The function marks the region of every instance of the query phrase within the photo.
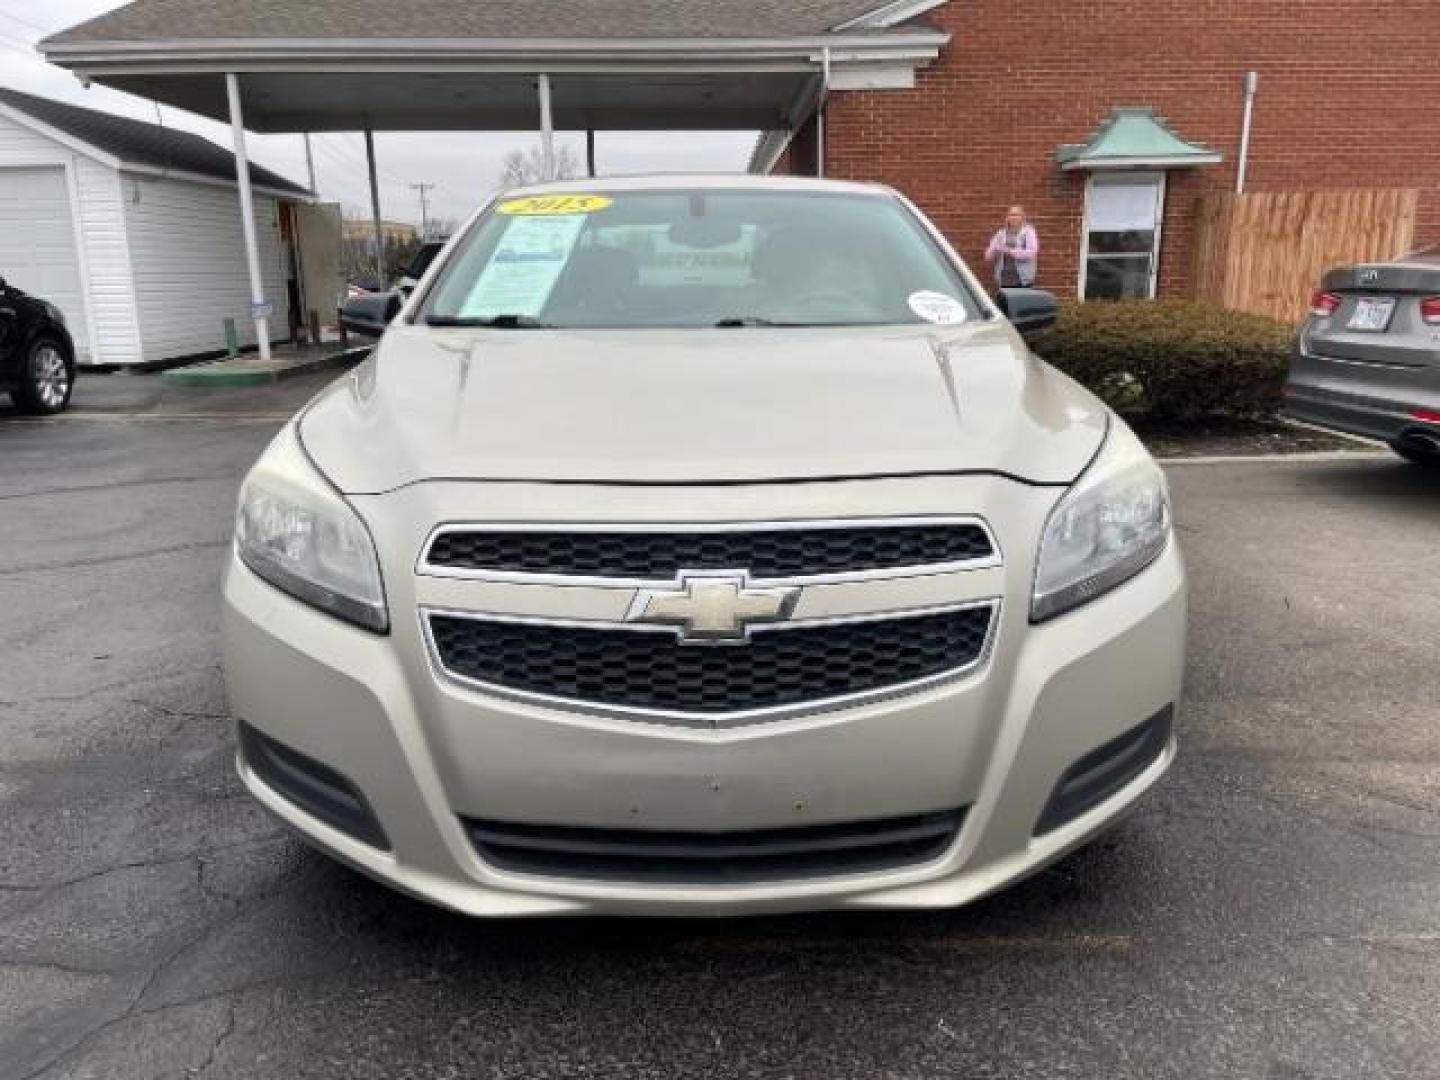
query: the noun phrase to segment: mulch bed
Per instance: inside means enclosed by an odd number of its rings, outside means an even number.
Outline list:
[[[1181,429],[1149,426],[1140,421],[1132,421],[1136,430],[1153,454],[1161,458],[1250,455],[1278,455],[1317,452],[1383,452],[1382,448],[1372,444],[1278,421],[1219,421],[1202,426]]]

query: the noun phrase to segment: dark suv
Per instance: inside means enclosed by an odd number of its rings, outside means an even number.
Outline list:
[[[32,297],[0,278],[0,393],[8,392],[22,411],[39,414],[51,414],[63,411],[69,405],[75,377],[75,355],[73,343],[59,309],[46,301]]]

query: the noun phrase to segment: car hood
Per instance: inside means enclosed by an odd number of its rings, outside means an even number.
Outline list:
[[[763,482],[992,471],[1039,483],[1070,483],[1085,466],[1105,436],[1106,410],[1099,401],[1068,378],[1033,358],[1008,325],[991,322],[954,327],[585,331],[445,329],[392,325],[372,357],[313,401],[299,422],[302,441],[316,464],[346,493],[378,493],[429,479],[652,483]]]

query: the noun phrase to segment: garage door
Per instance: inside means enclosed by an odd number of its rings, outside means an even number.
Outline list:
[[[78,267],[68,185],[61,167],[0,167],[0,276],[26,292],[54,303],[66,316],[67,325],[80,351],[88,352],[84,300]]]

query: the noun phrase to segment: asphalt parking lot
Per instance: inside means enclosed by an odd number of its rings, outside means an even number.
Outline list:
[[[1172,466],[1180,534],[1192,573],[1191,659],[1181,758],[1168,781],[1106,839],[1008,892],[958,912],[723,921],[470,922],[394,894],[314,854],[274,826],[236,781],[217,656],[218,583],[238,480],[285,413],[326,377],[244,395],[158,394],[149,379],[82,381],[74,415],[32,423],[0,409],[0,1078],[325,1077],[1266,1078],[1436,1077],[1440,1069],[1440,478],[1385,456]]]

